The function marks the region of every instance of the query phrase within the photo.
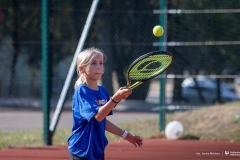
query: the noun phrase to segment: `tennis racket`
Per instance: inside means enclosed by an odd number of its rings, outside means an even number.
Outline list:
[[[127,73],[127,85],[128,89],[129,87],[133,89],[145,82],[159,75],[165,71],[171,64],[173,59],[171,54],[169,52],[165,51],[154,51],[143,55],[136,59],[129,67]],[[136,82],[132,85],[131,86],[131,82]]]

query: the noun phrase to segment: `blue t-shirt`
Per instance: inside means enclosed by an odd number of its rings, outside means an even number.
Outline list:
[[[108,141],[105,135],[106,121],[105,117],[100,123],[93,117],[97,112],[99,108],[107,103],[109,99],[109,95],[106,89],[102,86],[98,86],[99,90],[93,90],[89,88],[85,85],[81,83],[75,90],[73,97],[73,102],[72,106],[73,118],[72,134],[68,139],[68,150],[73,154],[79,157],[91,160],[101,160],[104,153],[105,148],[108,143]],[[112,114],[112,110],[109,114],[110,115]]]

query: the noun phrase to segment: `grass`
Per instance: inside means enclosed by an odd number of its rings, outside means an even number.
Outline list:
[[[121,123],[116,125],[120,127],[121,128],[125,128],[123,129],[127,130],[132,133],[137,135],[141,135],[142,138],[148,138],[157,133],[158,131],[158,119],[146,119],[148,120],[139,121],[135,121],[128,123]],[[118,141],[119,139],[119,137],[114,135],[107,132],[106,133],[107,137],[109,141]]]
[[[183,112],[179,112],[168,114],[166,116],[166,123],[167,123],[173,120],[178,120],[183,124],[184,128],[184,134],[181,139],[192,139],[226,141],[240,141],[240,102],[235,102],[233,103],[227,103],[223,105],[215,105],[210,107],[206,107]],[[43,135],[42,130],[32,130],[30,131],[4,132],[0,132],[0,149],[5,148],[24,147],[29,146],[33,147],[40,146],[44,146],[43,139]],[[144,138],[165,138],[165,134],[158,131],[158,117],[153,119],[148,119],[141,121],[135,121],[127,123],[120,123],[116,125],[127,130],[135,134],[140,135]],[[54,145],[67,145],[67,139],[71,132],[71,128],[57,128],[54,135],[53,140]],[[107,133],[106,134],[109,141],[118,141],[120,137]]]
[[[34,146],[42,146],[43,144],[42,135],[42,131],[40,130],[30,130],[32,131],[27,131],[9,132],[2,132],[1,130],[0,135],[1,139],[0,140],[0,149],[3,148],[13,148],[17,147]]]
[[[180,112],[169,115],[169,119],[173,120],[177,120],[181,122],[184,126],[184,133],[186,134],[190,134],[195,136],[202,140],[216,140],[221,141],[219,140],[236,141],[240,141],[240,119],[238,115],[240,114],[240,102],[236,102],[232,103],[228,103],[221,105],[220,104],[209,107],[203,107],[199,109],[192,110],[185,112]]]

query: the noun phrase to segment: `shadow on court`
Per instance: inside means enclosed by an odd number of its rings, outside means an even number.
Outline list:
[[[127,141],[121,141],[120,143],[114,142],[110,142],[106,148],[105,157],[106,160],[160,160],[177,159],[240,159],[240,142],[213,142],[205,141],[185,140],[181,140],[171,141],[163,139],[150,139],[146,140],[145,139],[142,147],[135,147]],[[0,150],[0,159],[3,160],[65,160],[69,159],[67,146],[46,146],[48,147],[26,148],[6,149]]]

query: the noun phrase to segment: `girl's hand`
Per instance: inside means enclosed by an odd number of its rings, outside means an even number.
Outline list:
[[[114,101],[119,102],[123,99],[125,99],[132,93],[132,89],[131,88],[121,87],[112,97],[112,98]]]
[[[142,146],[142,142],[143,144],[142,139],[141,137],[136,135],[132,135],[131,133],[128,133],[126,138],[125,139],[131,143],[136,147],[138,147]]]

